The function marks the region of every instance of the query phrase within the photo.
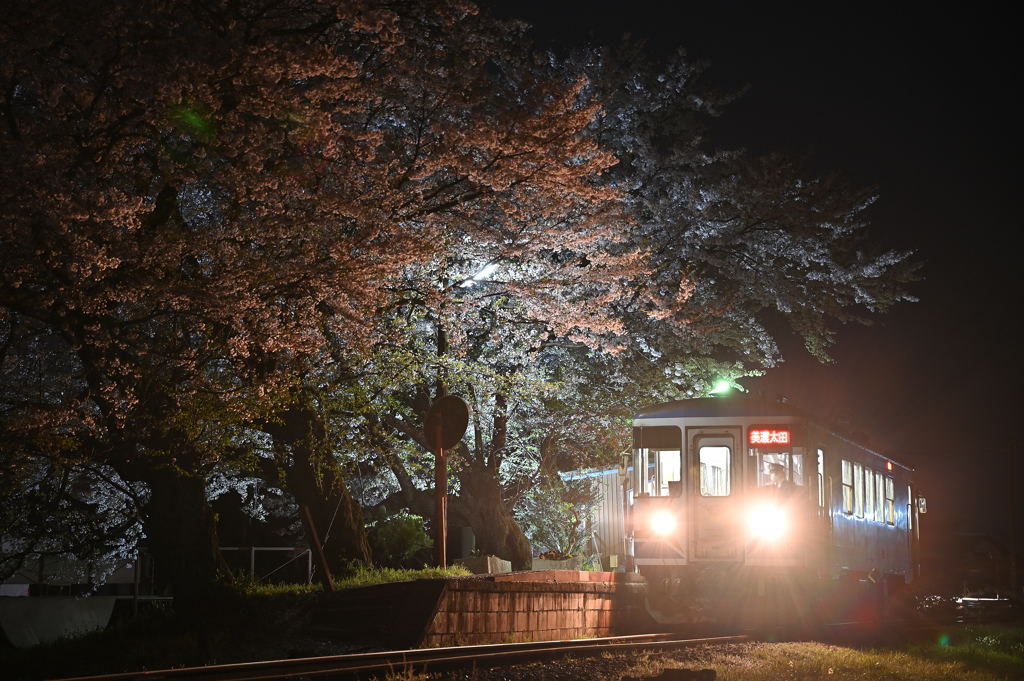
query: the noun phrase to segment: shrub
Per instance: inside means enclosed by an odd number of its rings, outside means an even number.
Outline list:
[[[374,562],[380,567],[401,568],[420,567],[424,561],[417,558],[417,554],[432,547],[433,543],[426,533],[423,518],[410,513],[404,509],[389,517],[384,510],[380,509],[374,515],[374,520],[367,524],[367,532],[373,554]]]

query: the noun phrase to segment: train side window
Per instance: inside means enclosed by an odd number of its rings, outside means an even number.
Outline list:
[[[817,449],[817,486],[819,507],[824,508],[824,451],[821,449]]]
[[[842,459],[843,508],[843,512],[847,514],[852,514],[854,509],[854,479],[852,462]]]
[[[885,512],[886,505],[885,502],[885,488],[883,475],[879,472],[875,472],[875,499],[874,503],[875,509],[875,520],[880,523],[886,523]]]
[[[853,471],[853,514],[859,517],[863,517],[863,491],[864,482],[863,469],[860,464],[852,463]]]
[[[885,522],[890,525],[895,525],[895,509],[894,486],[894,481],[892,477],[886,476],[885,481]]]
[[[700,492],[702,496],[728,496],[730,491],[731,448],[723,446],[703,446],[699,448]]]
[[[875,499],[875,479],[870,468],[865,469],[865,470],[865,486],[864,494],[865,502],[864,517],[869,520],[875,520],[879,517],[876,516]]]

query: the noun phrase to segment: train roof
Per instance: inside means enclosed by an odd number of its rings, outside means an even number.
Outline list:
[[[712,397],[673,401],[645,407],[636,413],[633,419],[648,418],[670,418],[750,416],[763,417],[782,416],[801,417],[808,418],[809,414],[789,404],[741,395],[733,395],[726,397]]]
[[[878,451],[872,447],[856,441],[852,434],[844,432],[826,420],[787,403],[739,394],[723,396],[671,401],[642,408],[635,414],[634,419],[665,418],[759,417],[766,418],[782,416],[802,418],[828,431],[843,440],[910,471],[914,469]]]

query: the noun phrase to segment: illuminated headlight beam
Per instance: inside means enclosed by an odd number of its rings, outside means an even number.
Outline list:
[[[673,513],[666,511],[659,511],[652,516],[650,522],[651,530],[656,534],[663,535],[667,535],[673,532],[676,527],[676,519]]]
[[[784,534],[787,528],[787,518],[780,508],[772,506],[762,506],[753,510],[749,519],[749,526],[751,534],[764,540],[771,541],[777,539]]]

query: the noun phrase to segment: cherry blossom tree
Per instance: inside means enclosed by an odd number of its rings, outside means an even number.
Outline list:
[[[454,515],[476,531],[485,548],[525,565],[530,549],[511,511],[551,460],[617,450],[619,421],[645,396],[698,392],[714,370],[739,375],[774,363],[777,352],[761,316],[778,311],[822,355],[837,322],[853,321],[902,299],[913,270],[905,254],[872,255],[864,246],[863,211],[871,195],[847,190],[835,179],[810,180],[792,159],[705,150],[702,131],[725,100],[698,83],[699,69],[679,59],[659,71],[634,52],[589,52],[563,61],[528,51],[519,24],[500,22],[459,0],[323,1],[186,0],[39,0],[0,7],[0,320],[9,326],[0,360],[2,422],[4,466],[23,475],[25,459],[45,450],[48,461],[113,487],[136,505],[151,551],[167,570],[183,612],[200,609],[225,571],[205,486],[211,474],[259,475],[288,489],[320,526],[332,527],[329,561],[372,560],[347,472],[386,472],[390,486],[377,502],[428,515],[430,447],[419,426],[431,400],[454,390],[475,405],[471,434],[453,457]],[[53,348],[61,362],[25,363],[40,347]],[[90,501],[112,529],[122,520]]]
[[[617,209],[600,216],[610,230],[590,241],[591,228],[575,221],[570,208],[556,224],[543,225],[558,243],[506,255],[507,237],[460,242],[421,279],[409,278],[422,314],[405,316],[412,330],[408,356],[424,361],[369,420],[392,436],[419,445],[414,451],[396,445],[382,460],[396,490],[383,504],[431,514],[422,452],[432,449],[418,427],[429,402],[449,389],[467,397],[475,410],[469,434],[453,457],[453,482],[459,496],[450,503],[453,521],[472,526],[482,549],[511,559],[518,568],[529,563],[529,547],[511,511],[546,470],[611,460],[626,447],[627,420],[643,403],[706,394],[717,379],[731,380],[773,366],[780,356],[763,314],[780,314],[805,340],[809,350],[824,360],[837,323],[869,322],[869,315],[911,298],[905,288],[916,270],[907,253],[873,253],[866,239],[864,212],[872,200],[871,192],[851,190],[836,178],[810,179],[798,160],[779,154],[756,158],[741,151],[708,151],[704,136],[709,124],[731,97],[702,85],[699,67],[678,56],[661,68],[645,61],[642,54],[629,48],[577,54],[564,62],[549,58],[540,69],[569,80],[585,76],[586,92],[603,103],[586,134],[619,160],[594,181],[616,193]],[[519,227],[516,213],[491,216],[493,223]]]
[[[277,476],[320,517],[343,506],[345,555],[367,558],[360,517],[327,450],[312,397],[331,347],[355,356],[385,339],[377,317],[402,303],[405,274],[459,243],[501,234],[506,250],[550,248],[558,240],[547,231],[569,207],[598,237],[610,194],[591,180],[612,161],[583,131],[598,105],[581,94],[584,82],[540,77],[518,61],[518,28],[478,16],[475,7],[452,2],[347,3],[344,8],[317,2],[252,3],[168,2],[38,2],[5,7],[2,19],[3,145],[2,204],[0,307],[52,330],[75,356],[81,379],[63,396],[60,419],[76,421],[66,452],[108,465],[124,480],[145,484],[144,519],[151,551],[167,568],[182,605],[204,603],[206,587],[224,570],[205,493],[205,477],[222,466],[264,470],[246,439],[255,427],[272,436]],[[12,433],[38,421],[59,430],[58,409],[26,404],[4,424]],[[516,228],[491,218],[517,213]],[[598,306],[581,313],[597,319]],[[501,77],[489,69],[505,63]]]

